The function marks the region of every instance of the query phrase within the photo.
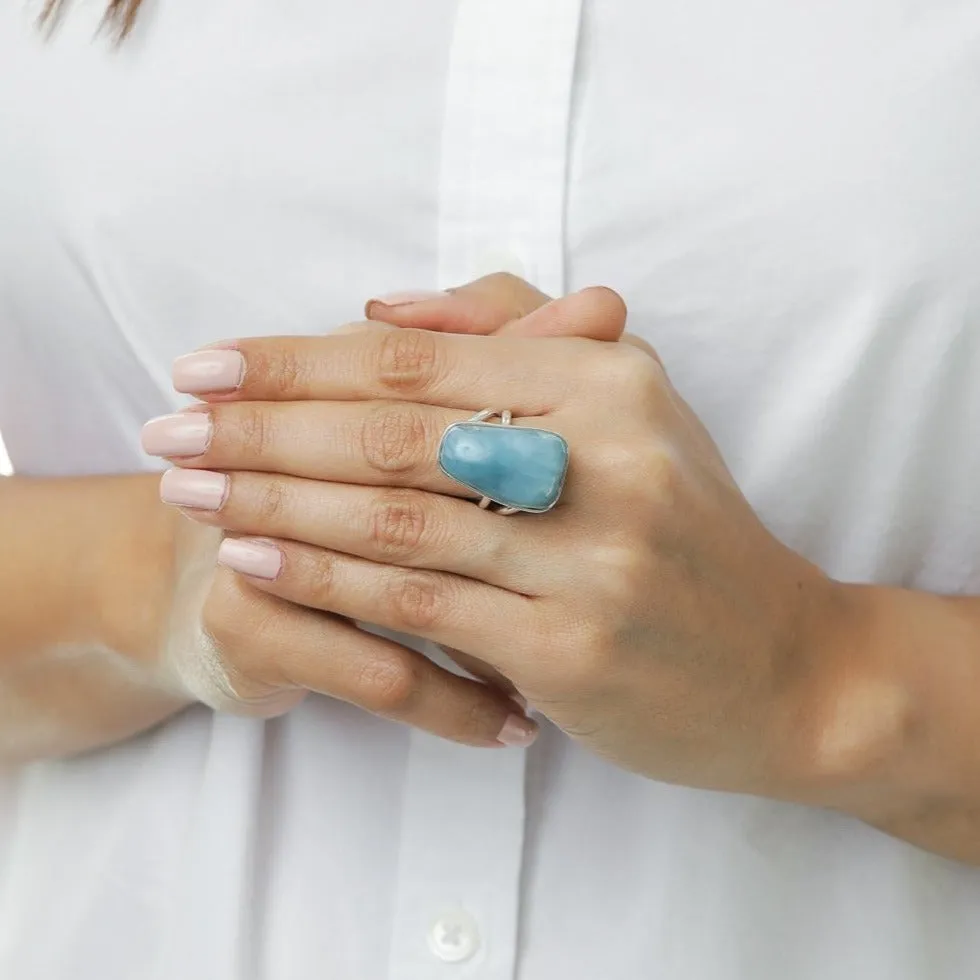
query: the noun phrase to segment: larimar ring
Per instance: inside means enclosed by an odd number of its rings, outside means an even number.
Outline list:
[[[520,512],[544,513],[556,505],[561,495],[569,463],[569,448],[565,438],[548,430],[511,425],[512,412],[487,409],[476,414],[471,419],[448,426],[441,439],[437,463],[446,475],[481,496],[480,507],[486,509],[492,504],[498,505],[500,514],[507,515]],[[499,424],[492,421],[499,417]]]

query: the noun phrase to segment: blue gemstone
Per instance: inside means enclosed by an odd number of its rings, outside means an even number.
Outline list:
[[[446,430],[440,446],[438,460],[440,466],[447,475],[480,494],[503,506],[534,512],[543,512],[555,505],[561,493],[569,460],[568,445],[562,437],[546,430],[491,423],[468,422],[454,424]]]

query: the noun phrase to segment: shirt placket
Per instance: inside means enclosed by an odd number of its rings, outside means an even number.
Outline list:
[[[476,277],[498,271],[516,272],[553,295],[561,294],[564,284],[564,227],[571,104],[582,0],[461,0],[451,54],[443,135],[440,216],[440,282],[443,287],[455,286]]]
[[[582,0],[460,0],[447,81],[440,184],[439,281],[446,288],[498,271],[517,273],[552,295],[562,294],[565,280],[564,231],[570,115]],[[525,753],[516,749],[481,750],[464,747],[415,731],[411,737],[406,776],[388,980],[513,980],[518,970],[518,931],[525,814]]]

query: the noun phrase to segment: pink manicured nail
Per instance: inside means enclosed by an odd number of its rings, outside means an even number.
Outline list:
[[[445,297],[447,293],[441,291],[424,290],[407,291],[392,293],[371,299],[368,305],[375,302],[388,306],[399,306],[412,304]]]
[[[232,391],[240,387],[244,378],[245,370],[245,361],[243,355],[236,350],[218,350],[213,349],[199,351],[180,357],[174,362],[172,374],[173,384],[177,391],[189,394],[199,394]]]
[[[240,539],[226,538],[220,546],[217,558],[218,563],[242,574],[271,581],[277,579],[282,567],[282,554],[278,547],[269,543],[252,539]]]
[[[162,476],[160,486],[160,496],[164,503],[181,507],[210,511],[218,511],[223,506],[229,486],[229,480],[226,475],[207,471],[172,469]]]
[[[499,742],[507,746],[516,747],[528,747],[537,739],[539,732],[537,725],[528,719],[512,713],[508,718],[497,737]]]
[[[164,416],[151,420],[144,425],[141,436],[142,448],[148,455],[164,457],[189,457],[201,455],[207,450],[211,439],[212,427],[210,416],[205,413],[197,412]]]

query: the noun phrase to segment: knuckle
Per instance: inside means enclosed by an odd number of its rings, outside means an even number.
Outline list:
[[[388,596],[392,611],[394,621],[410,632],[425,633],[444,618],[447,602],[444,580],[436,574],[421,571],[397,574],[393,579],[388,590]]]
[[[621,492],[625,493],[636,506],[636,514],[648,523],[652,521],[657,525],[674,523],[676,514],[672,517],[681,494],[682,475],[677,459],[666,445],[649,444],[633,448],[630,453],[631,461],[622,478],[624,482]]]
[[[303,571],[306,583],[306,591],[310,601],[313,605],[327,609],[335,592],[336,586],[338,559],[332,552],[320,551],[306,562]]]
[[[524,279],[508,271],[499,271],[490,274],[483,280],[483,284],[497,295],[504,298],[513,305],[515,318],[525,315],[530,311],[528,300],[528,294],[534,290]]]
[[[378,380],[382,387],[401,394],[420,394],[429,391],[441,378],[438,336],[425,330],[399,329],[380,332],[378,336]]]
[[[526,287],[527,283],[520,277],[508,271],[499,271],[488,274],[482,281],[487,285],[512,292],[521,288]]]
[[[510,569],[523,566],[526,561],[519,541],[505,534],[488,532],[473,541],[474,549],[482,565],[495,568]],[[441,542],[446,549],[453,546],[455,542],[461,538],[460,534],[454,532],[450,526],[444,526],[440,535]],[[430,539],[435,535],[430,535]]]
[[[271,348],[264,344],[250,345],[247,354],[249,384],[284,398],[296,398],[305,394],[309,387],[313,372],[313,365],[308,359],[299,355],[297,351],[278,344]]]
[[[274,477],[264,480],[255,503],[255,516],[259,523],[266,527],[278,525],[283,518],[288,508],[288,492],[286,480]]]
[[[549,297],[521,277],[506,271],[500,271],[489,275],[479,281],[483,291],[490,292],[504,301],[505,309],[512,320],[520,319],[528,315],[550,300]]]
[[[615,664],[611,663],[614,646],[613,631],[609,623],[600,617],[593,616],[588,618],[581,618],[567,624],[564,631],[567,637],[563,665],[563,677],[560,683],[569,691],[593,690],[600,686],[615,670]]]
[[[591,479],[604,488],[607,494],[622,503],[622,513],[634,513],[633,509],[638,502],[637,497],[641,491],[644,478],[641,462],[641,450],[637,445],[616,441],[608,441],[595,446],[589,456],[589,467]]]
[[[270,364],[269,379],[272,388],[279,394],[283,396],[296,396],[307,389],[309,380],[309,365],[305,358],[299,357],[295,351],[288,349],[283,349],[277,353],[276,359]]]
[[[393,406],[385,405],[375,410],[366,418],[361,431],[361,448],[365,462],[374,469],[385,474],[403,473],[417,467],[428,457],[429,433],[423,414],[417,409],[408,405]]]
[[[269,412],[260,405],[243,404],[236,407],[236,425],[240,450],[249,458],[263,458],[271,449],[274,439],[272,418]]]
[[[385,493],[380,496],[371,517],[370,532],[371,542],[377,552],[387,558],[410,557],[422,547],[427,532],[428,518],[426,508],[417,494],[399,488]]]
[[[636,595],[644,590],[644,585],[650,581],[650,573],[647,567],[644,552],[633,542],[623,541],[610,544],[594,549],[589,558],[590,567],[595,567],[605,601],[606,608],[620,608],[631,603]]]
[[[602,479],[607,491],[622,503],[624,512],[641,514],[652,504],[668,509],[676,500],[680,478],[677,461],[666,446],[656,444],[652,440],[644,443],[611,443],[597,448],[592,459],[595,474]]]
[[[646,406],[653,402],[659,397],[662,383],[662,370],[656,360],[648,354],[631,344],[620,343],[609,347],[605,354],[599,380],[602,385],[609,385],[608,389],[617,392],[624,402],[634,406],[638,404]]]
[[[369,659],[362,664],[356,682],[357,697],[361,705],[373,713],[390,716],[404,715],[415,696],[418,686],[415,668],[409,655],[387,655]]]
[[[676,458],[664,447],[649,447],[644,454],[639,467],[643,475],[642,481],[648,492],[648,498],[663,508],[672,508],[676,503],[679,491],[680,472]]]

